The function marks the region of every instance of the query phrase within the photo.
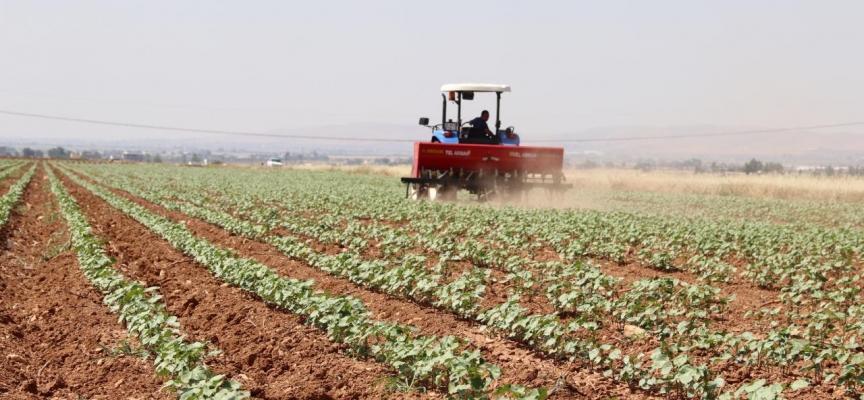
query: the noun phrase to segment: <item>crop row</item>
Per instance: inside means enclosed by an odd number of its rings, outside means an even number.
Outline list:
[[[559,257],[572,261],[591,255],[623,262],[631,253],[651,267],[663,270],[682,268],[694,272],[710,281],[735,279],[739,269],[722,260],[743,258],[752,260],[744,265],[743,274],[761,285],[780,289],[782,304],[803,315],[826,306],[833,312],[848,313],[843,304],[824,304],[822,299],[849,298],[849,294],[837,295],[855,289],[844,277],[857,275],[864,235],[859,230],[848,228],[803,227],[799,230],[762,223],[747,223],[732,225],[711,221],[661,219],[620,213],[568,212],[509,209],[472,213],[460,213],[449,205],[417,205],[412,208],[403,204],[372,205],[364,197],[323,195],[319,192],[297,194],[298,184],[288,193],[269,187],[253,185],[245,180],[194,179],[184,182],[164,180],[163,185],[183,186],[183,192],[235,209],[235,213],[257,215],[259,221],[291,213],[313,220],[306,225],[318,224],[332,231],[334,227],[349,228],[352,220],[372,219],[402,224],[429,239],[421,246],[430,247],[454,237],[463,237],[462,242],[475,247],[468,255],[475,262],[483,262],[496,252],[506,255],[524,253],[529,255],[546,247],[553,247]],[[231,195],[208,196],[208,192]]]
[[[13,162],[11,163],[5,163],[0,166],[0,180],[5,179],[19,171],[21,167],[26,163],[22,162]]]
[[[489,283],[489,267],[506,272],[505,282],[510,282],[511,295],[532,297],[541,290],[556,310],[565,313],[573,313],[579,308],[582,315],[595,323],[601,323],[610,318],[654,331],[663,339],[679,333],[675,326],[687,319],[692,329],[702,326],[709,317],[721,314],[727,299],[717,298],[717,289],[702,285],[691,285],[672,279],[653,278],[641,280],[633,284],[629,293],[613,303],[601,301],[615,293],[617,279],[603,274],[597,269],[580,263],[536,262],[473,240],[454,240],[457,235],[447,232],[438,236],[433,228],[410,233],[374,222],[362,225],[351,219],[346,223],[330,214],[304,218],[288,214],[274,215],[261,207],[236,207],[235,215],[245,215],[256,223],[252,223],[224,214],[227,206],[214,207],[186,191],[158,190],[158,184],[151,184],[144,190],[128,184],[121,185],[124,189],[161,204],[217,223],[236,233],[255,239],[268,237],[267,232],[278,228],[326,244],[336,244],[351,249],[339,257],[371,272],[367,276],[380,278],[382,271],[404,277],[399,279],[388,277],[387,281],[421,293],[400,293],[421,302],[434,301],[437,305],[450,304],[449,310],[463,316],[475,313],[484,287]],[[438,263],[424,270],[422,266],[429,263],[428,257],[411,252],[421,248],[439,255]],[[461,271],[449,262],[461,259],[467,260],[481,267]],[[373,240],[377,241],[378,257],[372,259],[363,256]],[[166,201],[166,197],[179,197],[192,204]],[[306,261],[314,265],[322,265],[322,260],[306,256]],[[648,290],[657,292],[653,299],[641,299]],[[446,286],[446,293],[437,296],[427,294],[440,291]],[[374,288],[388,283],[383,282],[371,283]],[[472,288],[470,292],[459,291],[459,287]],[[696,305],[706,305],[691,313]],[[327,263],[338,265],[341,261],[335,260]],[[643,300],[655,302],[653,308]],[[613,310],[618,310],[616,315],[606,315]],[[195,205],[209,207],[214,213]],[[449,282],[455,275],[461,275],[453,282]],[[407,267],[411,272],[400,272]]]
[[[565,258],[575,260],[587,254],[612,259],[641,253],[641,261],[659,269],[682,265],[682,259],[697,267],[711,279],[736,278],[736,268],[724,261],[730,259],[761,278],[771,287],[779,287],[783,308],[754,310],[753,316],[777,327],[761,336],[743,334],[741,340],[727,339],[730,334],[703,334],[699,341],[729,345],[709,347],[717,350],[721,359],[731,358],[747,365],[777,365],[812,372],[815,381],[822,375],[854,390],[861,383],[857,339],[861,332],[860,287],[855,263],[860,263],[861,232],[846,226],[834,229],[810,226],[794,228],[754,222],[707,221],[670,218],[661,219],[624,213],[562,212],[545,210],[495,209],[474,208],[484,212],[463,212],[468,207],[425,203],[417,204],[394,201],[396,193],[379,188],[383,185],[358,185],[357,195],[345,191],[355,176],[322,188],[320,175],[292,173],[290,185],[262,172],[231,171],[228,179],[222,171],[190,171],[178,180],[153,169],[122,174],[155,186],[184,188],[175,192],[214,203],[240,213],[254,216],[257,209],[280,222],[288,213],[322,225],[320,238],[338,237],[340,229],[357,231],[355,221],[380,221],[387,225],[422,233],[428,245],[459,235],[482,245],[476,247],[474,260],[504,259],[494,253],[532,256],[533,252],[556,243],[559,257],[565,248],[571,252]],[[643,246],[662,236],[670,245]],[[362,248],[361,239],[350,237],[353,248]],[[574,226],[572,233],[563,229]],[[702,232],[701,239],[692,232]],[[590,237],[592,230],[601,233]]]
[[[241,257],[229,249],[221,248],[195,236],[181,224],[174,223],[104,189],[69,174],[70,178],[161,236],[178,249],[204,265],[219,278],[256,294],[265,301],[305,317],[307,323],[326,331],[330,339],[349,345],[352,355],[359,357],[371,357],[392,367],[406,386],[441,389],[453,396],[468,398],[487,397],[491,392],[492,383],[500,376],[500,368],[484,362],[479,351],[461,350],[465,343],[452,336],[438,337],[417,335],[413,328],[397,324],[371,320],[371,314],[359,299],[349,296],[334,296],[312,290],[313,282],[282,278],[269,268],[253,260]],[[545,389],[529,389],[516,385],[503,385],[496,394],[514,397],[545,398]]]
[[[606,312],[588,314],[600,321],[620,320],[649,330],[665,339],[677,333],[676,326],[684,320],[693,321],[688,328],[694,329],[703,325],[707,318],[722,314],[725,300],[716,296],[717,289],[702,285],[689,285],[673,280],[648,279],[637,281],[629,290],[638,293],[640,287],[662,286],[675,288],[675,295],[641,299],[637,296],[626,296],[610,307],[602,300],[615,290],[615,279],[590,266],[554,261],[541,262],[532,260],[537,242],[521,239],[519,231],[519,213],[506,213],[507,223],[498,222],[494,229],[488,229],[488,223],[467,224],[461,220],[451,221],[445,225],[419,218],[408,223],[406,229],[372,221],[363,224],[356,222],[363,217],[354,213],[352,207],[334,207],[330,213],[320,212],[320,202],[307,203],[312,210],[308,217],[289,212],[277,213],[242,198],[256,192],[247,190],[239,194],[225,189],[216,199],[188,190],[161,191],[149,197],[182,196],[184,201],[232,212],[266,226],[249,225],[244,234],[256,237],[268,229],[282,228],[305,237],[311,237],[322,243],[338,243],[357,252],[363,252],[373,240],[384,257],[398,253],[404,254],[421,249],[426,253],[437,253],[439,260],[437,273],[447,275],[447,261],[465,259],[478,266],[498,269],[506,273],[506,280],[512,282],[511,290],[524,297],[530,297],[539,292],[545,294],[551,304],[560,312],[571,313],[577,307],[589,312],[588,307],[599,302],[601,307],[593,308]],[[570,281],[586,274],[592,285],[569,285]],[[136,187],[145,187],[151,191],[163,185],[154,181]],[[693,305],[704,304],[707,308],[687,316]],[[232,223],[232,229],[241,229],[242,224]],[[397,264],[403,261],[397,258],[392,261]],[[616,309],[617,315],[606,315]],[[296,202],[286,206],[296,207]],[[127,190],[130,185],[123,183]]]
[[[565,324],[555,315],[526,315],[514,299],[480,312],[476,308],[477,288],[482,292],[483,272],[476,268],[447,285],[438,285],[436,277],[421,269],[421,261],[410,262],[411,257],[401,259],[399,263],[362,260],[357,254],[343,253],[338,256],[328,256],[316,253],[295,238],[274,236],[267,239],[291,256],[301,259],[326,271],[397,296],[409,297],[419,301],[430,301],[453,312],[484,322],[494,330],[502,332],[533,347],[550,353],[582,357],[609,368],[608,374],[617,373],[619,378],[647,388],[658,387],[660,391],[683,390],[692,394],[701,393],[710,397],[721,384],[722,380],[707,379],[710,374],[704,367],[694,367],[680,346],[662,346],[653,352],[651,366],[642,366],[641,356],[626,356],[612,346],[600,344],[593,340],[581,340],[578,334],[592,328],[583,321],[575,320]],[[265,237],[266,227],[235,219],[225,213],[206,209],[193,205],[168,201],[160,196],[150,195],[150,200],[212,222],[238,234],[259,238]],[[657,293],[676,293],[672,280],[657,280],[633,291],[632,300]],[[641,314],[645,317],[653,317],[655,311],[663,311],[662,297],[655,299],[655,306]],[[740,358],[751,351],[745,340],[734,343]],[[582,270],[570,268],[570,275],[559,280],[565,282],[576,281]],[[583,298],[591,292],[590,286],[580,286],[573,299]],[[709,349],[714,343],[700,343],[702,349]],[[349,239],[351,232],[349,228],[341,239]],[[677,329],[687,329],[689,324],[682,324]],[[702,309],[697,302],[692,304],[698,310]],[[766,391],[776,386],[759,387]],[[339,233],[331,233],[332,237],[338,239]]]
[[[87,278],[104,296],[104,302],[112,312],[119,315],[119,320],[125,323],[128,332],[136,337],[144,348],[153,353],[157,376],[169,377],[164,386],[177,390],[180,399],[222,399],[227,400],[247,398],[250,393],[240,390],[240,383],[225,380],[223,376],[215,374],[203,364],[205,356],[217,353],[215,348],[208,353],[207,343],[186,341],[176,317],[167,312],[156,287],[146,287],[140,282],[129,280],[113,269],[114,260],[106,255],[102,246],[103,240],[93,235],[91,226],[76,202],[63,187],[51,169],[46,164],[46,171],[51,183],[51,189],[59,203],[61,212],[66,220],[82,271]]]
[[[758,285],[770,288],[781,288],[787,285],[797,269],[814,264],[830,273],[838,276],[847,272],[855,262],[859,262],[864,243],[863,231],[846,227],[832,228],[809,225],[794,227],[751,221],[742,222],[658,217],[617,212],[567,211],[507,209],[479,213],[459,213],[450,205],[411,205],[372,195],[351,196],[338,193],[297,191],[298,185],[291,185],[291,190],[271,184],[263,177],[242,170],[243,178],[238,180],[208,179],[209,175],[188,173],[182,182],[167,174],[154,174],[153,178],[165,180],[175,187],[204,196],[214,193],[250,193],[244,198],[269,209],[283,209],[289,212],[304,212],[296,209],[296,205],[312,206],[305,212],[312,215],[329,214],[340,216],[349,214],[389,222],[405,222],[411,225],[433,223],[441,227],[457,226],[442,233],[465,234],[472,238],[499,232],[506,233],[509,241],[501,240],[499,234],[494,241],[502,247],[517,246],[521,249],[543,246],[551,247],[561,256],[570,261],[583,257],[600,257],[615,261],[633,260],[661,270],[680,269],[690,271],[710,281],[737,279],[739,272]],[[342,191],[347,183],[333,185]],[[374,189],[366,185],[361,190]]]
[[[7,192],[0,199],[0,228],[4,225],[8,219],[11,211],[17,203],[25,189],[29,183],[35,171],[35,163],[27,172],[14,183],[10,187]]]

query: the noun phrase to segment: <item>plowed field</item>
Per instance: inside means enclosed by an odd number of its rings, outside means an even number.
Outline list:
[[[0,267],[0,398],[245,398],[277,399],[440,398],[843,398],[857,395],[864,377],[864,353],[857,343],[864,327],[860,280],[864,232],[851,223],[844,227],[802,217],[836,207],[826,203],[771,200],[771,218],[758,218],[766,204],[754,198],[716,207],[712,215],[674,216],[675,212],[566,210],[460,201],[445,203],[407,201],[397,179],[337,172],[71,163],[14,162],[0,165],[0,186],[10,213],[2,227]],[[722,199],[706,195],[705,202],[722,205]],[[835,205],[847,214],[852,204]]]

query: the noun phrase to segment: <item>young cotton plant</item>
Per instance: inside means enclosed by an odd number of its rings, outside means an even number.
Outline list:
[[[491,384],[500,374],[498,367],[486,363],[476,351],[461,350],[466,344],[451,336],[441,337],[417,335],[407,327],[370,320],[370,313],[359,299],[349,296],[333,296],[326,293],[313,291],[311,282],[282,278],[271,269],[253,260],[241,257],[229,249],[224,249],[196,236],[182,225],[155,214],[132,202],[70,174],[72,179],[116,208],[127,214],[209,269],[220,279],[260,296],[264,301],[305,317],[307,323],[325,331],[332,340],[347,344],[353,354],[370,356],[393,367],[402,381],[409,387],[424,387],[441,388],[450,396],[461,398],[487,398],[491,392]]]
[[[471,268],[448,284],[442,284],[439,276],[430,274],[423,266],[425,259],[421,256],[406,254],[390,260],[366,260],[354,249],[332,256],[318,253],[301,239],[293,236],[272,235],[267,240],[288,256],[305,261],[311,266],[337,276],[342,276],[362,285],[373,287],[390,294],[407,297],[420,301],[429,301],[456,314],[477,319],[486,324],[494,331],[502,333],[535,349],[564,357],[579,356],[607,369],[611,377],[617,364],[623,364],[618,374],[622,379],[631,381],[650,374],[635,358],[622,356],[621,351],[612,346],[598,343],[593,339],[580,339],[574,332],[587,330],[593,334],[592,322],[575,320],[564,326],[556,314],[542,315],[526,315],[516,299],[481,313],[476,304],[482,297],[485,282],[489,279],[489,269]],[[580,287],[567,286],[567,290],[578,290],[596,300],[590,307],[608,309],[610,303],[592,291],[610,295],[616,280],[595,269],[550,262],[539,264],[531,262],[532,267],[557,276],[552,281],[568,281]],[[329,243],[343,243],[347,234],[335,228],[339,225],[334,217],[322,219],[320,224],[295,219],[282,219],[281,227],[289,231],[297,230],[301,233]],[[461,251],[463,257],[477,258],[477,254],[483,254],[488,263],[512,271],[519,271],[524,263],[514,257],[504,257],[505,253],[499,250],[485,251],[485,247],[469,247],[478,251],[474,256]],[[234,232],[235,224],[230,221],[234,217],[223,214],[223,218],[216,218],[204,208],[187,204],[183,211]],[[335,335],[330,323],[318,326],[334,338],[348,337],[369,341],[364,330],[352,330],[341,336]],[[169,208],[176,208],[178,204],[158,196],[124,187],[122,188],[138,194]],[[408,378],[402,384],[409,386],[414,385],[420,375],[408,370],[399,373]],[[410,362],[387,360],[386,363],[398,363],[399,368],[408,368],[421,361],[415,359]],[[354,353],[372,356],[368,349],[353,347]],[[343,326],[351,326],[346,320],[356,318],[342,316]],[[589,312],[580,308],[580,315]]]
[[[29,183],[35,171],[35,163],[29,170],[14,183],[11,185],[6,194],[0,197],[0,227],[2,227],[7,221],[12,209],[18,202],[24,190]]]
[[[24,164],[24,162],[15,162],[17,163],[7,164],[0,167],[0,179],[5,179],[10,176],[19,171]]]
[[[312,190],[293,180],[290,189],[277,192],[256,175],[243,178],[258,181],[250,186],[222,171],[177,179],[170,168],[153,175],[148,168],[87,167],[99,180],[172,209],[191,214],[205,208],[224,213],[218,216],[203,211],[197,215],[237,234],[252,237],[252,232],[235,229],[232,219],[252,221],[267,228],[280,228],[280,235],[271,234],[266,240],[287,254],[324,271],[389,294],[432,305],[442,294],[440,287],[458,277],[461,269],[423,268],[424,262],[404,257],[413,247],[446,261],[459,258],[517,275],[527,285],[538,278],[522,279],[526,271],[542,271],[542,278],[521,293],[528,296],[536,286],[544,286],[547,297],[569,320],[562,329],[553,316],[523,316],[499,331],[536,349],[551,349],[558,356],[585,358],[608,369],[622,381],[635,382],[650,373],[642,362],[643,355],[624,355],[611,346],[598,343],[596,333],[608,322],[649,326],[654,336],[668,335],[682,344],[680,352],[690,353],[695,346],[713,355],[731,346],[732,336],[707,330],[708,322],[722,311],[721,298],[703,286],[661,283],[660,287],[647,287],[623,301],[615,291],[615,280],[599,271],[582,271],[572,277],[563,276],[572,269],[575,253],[597,255],[617,260],[634,256],[633,250],[647,247],[675,256],[675,266],[695,273],[694,249],[699,248],[713,263],[697,269],[706,275],[723,269],[728,276],[736,268],[719,264],[740,250],[739,244],[717,239],[738,241],[754,232],[722,234],[714,225],[693,228],[692,221],[663,221],[626,214],[524,212],[519,210],[489,210],[461,213],[454,219],[452,210],[429,204],[404,205],[347,196],[343,192],[323,194],[317,190],[328,186],[314,181]],[[790,343],[751,338],[740,344],[755,348],[776,347],[765,360],[780,364],[773,354],[793,354],[784,349]],[[551,247],[570,262],[532,262],[533,252],[541,244]],[[319,253],[309,245],[308,237],[320,243],[338,244],[348,250],[334,256]],[[363,256],[371,240],[377,241],[377,260]],[[543,331],[549,327],[565,336],[543,337]],[[628,305],[626,312],[610,315],[618,303]],[[487,237],[490,225],[507,234]],[[518,240],[504,240],[513,232],[520,232]],[[220,196],[202,196],[203,188]],[[752,358],[745,355],[736,363],[748,363]],[[658,381],[657,387],[669,386],[672,381]],[[662,304],[663,316],[654,312]],[[561,252],[568,249],[574,251],[569,256]],[[286,245],[280,248],[275,237]],[[659,291],[662,299],[653,297]]]
[[[105,295],[103,300],[111,312],[119,315],[119,321],[125,323],[128,332],[138,338],[141,344],[156,355],[154,362],[158,376],[168,378],[164,386],[176,390],[181,400],[212,399],[235,400],[249,397],[249,392],[240,390],[239,383],[225,380],[223,375],[216,375],[202,364],[207,348],[206,343],[185,341],[176,317],[166,312],[155,287],[146,288],[139,282],[129,281],[113,269],[114,260],[106,255],[102,246],[102,240],[92,235],[92,229],[74,199],[69,196],[51,169],[46,167],[52,190],[60,205],[61,211],[68,224],[79,260],[79,264],[88,280]]]

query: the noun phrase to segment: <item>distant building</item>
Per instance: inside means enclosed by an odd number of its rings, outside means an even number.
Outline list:
[[[125,152],[122,154],[124,162],[125,161],[132,162],[143,162],[144,160],[144,156],[142,153],[130,152]]]

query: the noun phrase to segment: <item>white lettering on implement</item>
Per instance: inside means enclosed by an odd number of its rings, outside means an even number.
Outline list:
[[[470,150],[445,150],[445,155],[454,156],[470,156]]]
[[[560,155],[552,153],[539,153],[522,152],[512,151],[508,154],[513,158],[561,158]]]

